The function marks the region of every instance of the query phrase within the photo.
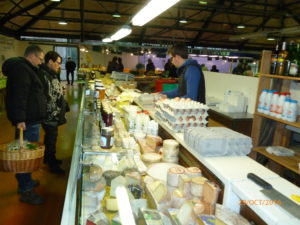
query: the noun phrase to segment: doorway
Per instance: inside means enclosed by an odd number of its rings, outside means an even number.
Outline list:
[[[56,51],[62,58],[61,72],[60,77],[62,81],[66,81],[66,73],[65,64],[67,60],[68,57],[72,57],[70,58],[76,63],[76,67],[74,75],[74,81],[78,80],[77,79],[77,73],[79,62],[79,52],[77,47],[63,46],[54,46],[54,51]]]

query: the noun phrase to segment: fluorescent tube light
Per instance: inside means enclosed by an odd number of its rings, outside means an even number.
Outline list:
[[[111,42],[114,41],[110,38],[106,38],[102,39],[102,42],[109,43],[107,42]]]
[[[209,3],[206,1],[199,1],[199,4],[203,5],[207,5]]]
[[[245,27],[245,25],[241,24],[237,25],[237,28],[240,29],[244,29]]]
[[[185,19],[180,19],[179,22],[182,23],[186,23],[189,22]]]
[[[115,41],[116,40],[118,40],[123,38],[128,35],[132,32],[132,29],[128,26],[124,26],[114,34],[111,37],[111,39]]]
[[[119,212],[120,219],[122,224],[131,225],[136,225],[133,214],[129,199],[127,191],[125,187],[123,186],[117,186],[116,189],[116,196]]]
[[[180,1],[181,0],[151,0],[150,2],[135,15],[132,20],[132,24],[136,26],[142,26],[156,17]]]
[[[115,13],[111,16],[115,18],[120,18],[122,16],[120,14],[116,12],[117,13]]]
[[[65,21],[59,21],[58,24],[61,25],[66,25],[69,24]]]

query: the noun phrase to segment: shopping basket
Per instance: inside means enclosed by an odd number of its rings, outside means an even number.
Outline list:
[[[38,170],[43,161],[44,151],[45,150],[44,146],[38,143],[34,143],[24,144],[23,137],[23,129],[20,129],[20,142],[19,149],[14,150],[9,149],[9,144],[0,144],[0,171],[7,172],[21,173],[32,172]]]

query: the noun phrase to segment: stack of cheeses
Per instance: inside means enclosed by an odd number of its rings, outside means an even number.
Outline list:
[[[176,140],[171,139],[167,139],[163,141],[162,153],[163,155],[162,161],[164,162],[173,163],[178,163],[179,144]]]
[[[157,110],[156,114],[166,122],[171,128],[177,132],[189,127],[205,127],[207,124],[207,118],[208,114],[207,111],[209,109],[208,106],[198,102],[183,98],[177,98],[173,99],[168,99],[157,101],[155,105],[155,109]]]
[[[252,146],[252,139],[247,136],[224,127],[211,127],[207,128],[203,127],[197,128],[189,128],[184,131],[184,139],[187,144],[203,156],[225,156],[242,155],[246,155],[250,153]]]
[[[142,94],[138,97],[138,102],[144,106],[145,107],[153,107],[156,100],[157,102],[159,95],[144,93]]]
[[[157,209],[163,212],[170,208],[179,208],[178,219],[182,224],[189,224],[193,222],[198,214],[213,214],[220,189],[214,183],[210,182],[204,177],[203,177],[199,168],[195,167],[184,168],[180,167],[172,167],[168,170],[167,177],[167,185],[160,181],[149,181],[148,177],[144,181],[150,196],[154,199]]]

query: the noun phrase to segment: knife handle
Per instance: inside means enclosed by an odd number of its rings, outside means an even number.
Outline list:
[[[258,185],[265,189],[271,189],[273,188],[272,185],[267,182],[253,173],[248,173],[247,175],[247,179],[248,178],[254,182]]]

